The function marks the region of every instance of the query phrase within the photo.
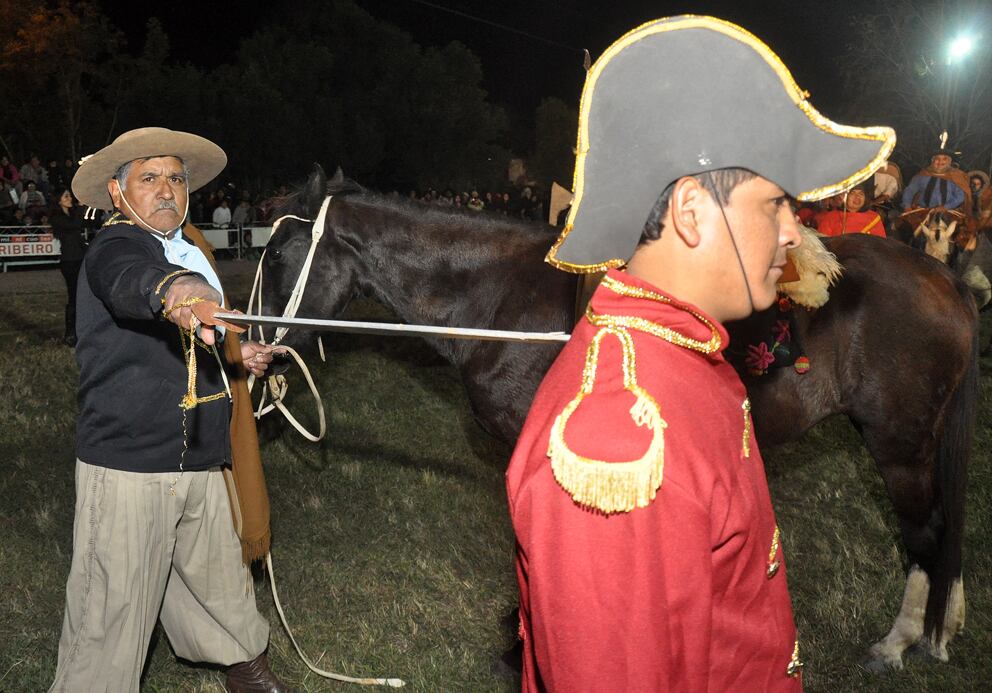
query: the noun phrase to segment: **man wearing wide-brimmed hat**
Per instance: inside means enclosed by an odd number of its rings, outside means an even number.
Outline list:
[[[927,209],[941,207],[950,210],[960,209],[964,213],[970,216],[971,195],[966,174],[954,165],[958,153],[947,146],[947,132],[941,135],[940,147],[932,152],[930,164],[914,176],[903,192],[902,203],[905,209],[923,208]]]
[[[229,667],[227,685],[231,691],[288,691],[269,670],[265,655],[270,627],[257,611],[238,536],[222,470],[231,463],[231,391],[241,366],[261,376],[271,358],[270,349],[252,342],[239,343],[234,326],[215,325],[210,307],[224,302],[220,280],[205,255],[182,236],[190,194],[217,176],[227,163],[225,153],[203,137],[161,128],[145,128],[124,133],[108,146],[83,161],[72,182],[73,191],[83,204],[114,212],[90,247],[79,278],[77,317],[79,379],[74,543],[54,691],[136,691],[155,622],[160,620],[177,657]],[[215,346],[223,339],[227,358]]]
[[[892,129],[839,126],[817,113],[776,55],[757,38],[733,24],[707,17],[687,16],[649,22],[618,39],[590,69],[581,100],[574,201],[564,230],[547,257],[550,263],[569,272],[607,272],[570,339],[540,386],[506,474],[511,516],[516,535],[524,691],[800,691],[800,650],[786,583],[783,550],[742,383],[722,354],[729,341],[723,323],[772,306],[789,250],[801,242],[790,200],[820,200],[870,178],[895,146]]]

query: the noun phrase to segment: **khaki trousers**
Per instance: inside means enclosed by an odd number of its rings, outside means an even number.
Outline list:
[[[139,680],[155,624],[159,618],[176,655],[191,661],[229,665],[253,659],[267,648],[269,625],[257,611],[249,575],[241,560],[241,547],[233,527],[226,488],[220,469],[196,472],[143,474],[109,469],[77,461],[73,555],[66,590],[66,607],[53,691],[124,693],[138,690]]]

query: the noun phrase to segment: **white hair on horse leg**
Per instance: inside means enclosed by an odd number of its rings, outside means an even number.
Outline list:
[[[902,653],[908,648],[920,640],[923,634],[925,611],[930,588],[930,583],[927,575],[919,566],[913,565],[908,575],[901,608],[891,630],[885,637],[870,648],[869,652],[874,664],[899,671],[903,668]]]
[[[927,643],[929,654],[940,661],[945,662],[949,661],[947,646],[954,637],[963,631],[965,623],[965,599],[962,579],[958,578],[953,582],[946,609],[943,627],[939,642],[932,642]]]

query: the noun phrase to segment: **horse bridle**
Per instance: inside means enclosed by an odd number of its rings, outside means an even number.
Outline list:
[[[255,416],[257,420],[274,409],[280,410],[287,419],[304,437],[313,442],[321,441],[326,433],[326,420],[321,398],[308,368],[295,349],[279,344],[289,329],[285,327],[278,327],[271,344],[285,350],[299,365],[315,400],[320,429],[316,435],[309,432],[289,411],[283,401],[288,390],[288,382],[283,375],[271,375],[267,377]],[[301,303],[312,266],[317,246],[323,235],[327,213],[333,195],[327,195],[323,201],[316,219],[312,221],[310,247],[292,292],[284,309],[283,317],[291,318],[295,317]],[[248,314],[262,314],[262,268],[267,250],[265,249],[259,261],[248,305]],[[312,220],[288,214],[279,218],[273,223],[272,236],[277,232],[280,225],[286,218],[306,222]],[[266,344],[263,328],[259,326],[259,343]],[[248,380],[249,393],[254,385],[255,376],[251,375]],[[265,405],[268,394],[272,395],[272,404]],[[323,360],[323,344],[319,343],[321,356]],[[251,327],[247,337],[251,339]],[[257,306],[257,313],[252,313]]]

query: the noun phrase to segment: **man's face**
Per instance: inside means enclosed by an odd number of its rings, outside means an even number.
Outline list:
[[[984,182],[980,177],[974,176],[970,180],[971,187],[973,192],[978,192],[984,186]]]
[[[149,225],[160,232],[167,232],[178,228],[182,221],[187,206],[188,194],[187,182],[182,163],[177,157],[165,156],[141,160],[135,160],[127,176],[126,185],[123,194],[131,209],[120,199],[122,193],[116,181],[110,181],[109,189],[116,207],[131,219],[131,210]]]
[[[934,170],[940,173],[945,172],[950,169],[952,160],[950,156],[941,154],[933,156],[931,165]]]
[[[802,244],[798,224],[790,199],[780,187],[764,178],[757,177],[737,186],[732,192],[728,203],[724,208],[739,254],[755,311],[764,310],[773,304],[777,296],[776,285],[782,275],[788,249]],[[717,260],[723,272],[722,288],[724,315],[721,319],[734,319],[746,317],[753,311],[747,300],[747,293],[733,247],[728,237],[725,250]]]

